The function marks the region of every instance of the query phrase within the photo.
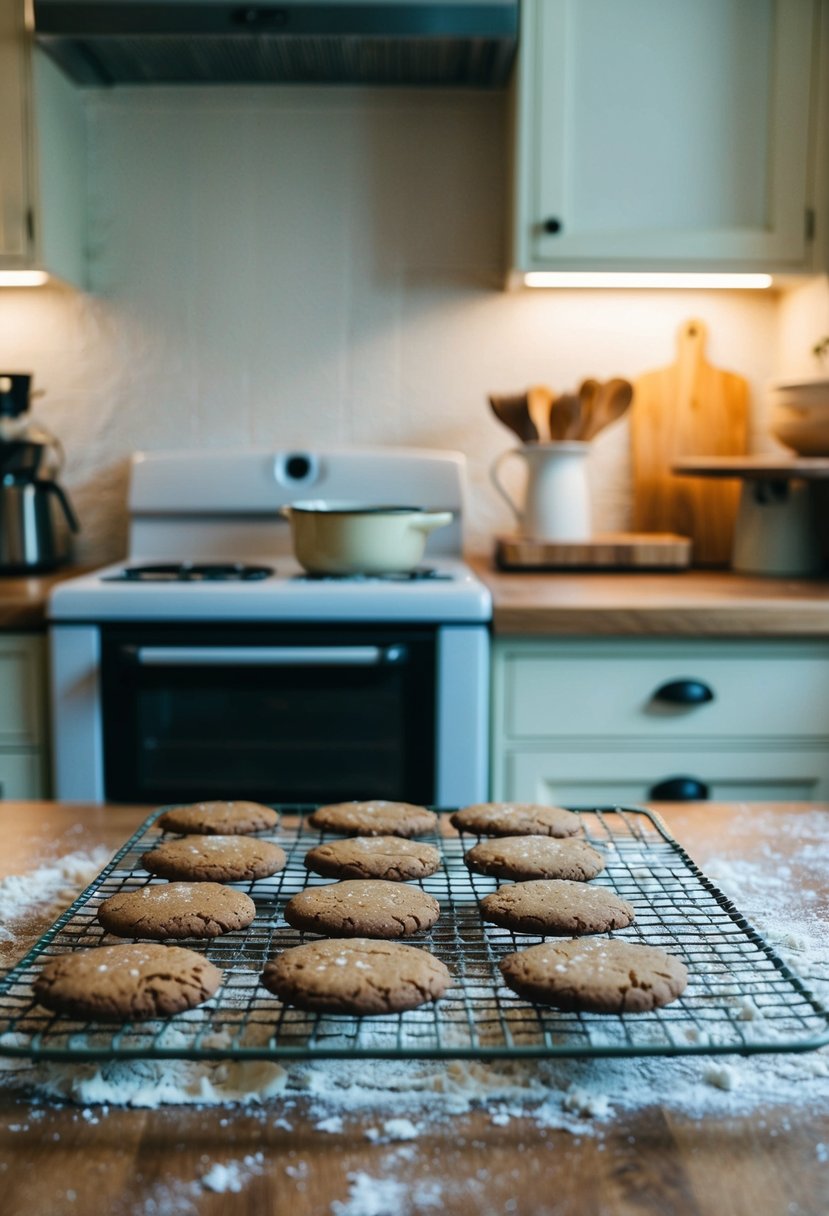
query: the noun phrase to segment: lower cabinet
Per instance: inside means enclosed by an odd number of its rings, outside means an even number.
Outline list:
[[[693,800],[746,801],[829,800],[829,643],[802,641],[582,639],[548,641],[502,638],[495,640],[493,670],[493,798],[579,806]]]
[[[0,633],[0,799],[24,799],[45,797],[48,791],[47,760],[45,638],[37,634]]]

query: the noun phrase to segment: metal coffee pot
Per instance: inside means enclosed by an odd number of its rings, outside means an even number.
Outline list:
[[[0,534],[0,573],[23,573],[53,569],[69,556],[69,532],[79,531],[77,518],[63,489],[54,478],[62,462],[62,452],[58,441],[28,418],[30,375],[0,373]]]

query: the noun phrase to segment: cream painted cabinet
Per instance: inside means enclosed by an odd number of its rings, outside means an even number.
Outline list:
[[[47,793],[46,771],[46,712],[45,637],[35,634],[0,633],[0,798],[43,798]]]
[[[24,0],[4,0],[0,5],[0,271],[43,270],[75,286],[84,286],[86,140],[82,95],[35,46],[26,25]]]
[[[817,0],[524,0],[515,103],[515,194],[512,262],[515,270],[709,270],[801,272],[815,269],[816,190],[822,166],[815,161],[825,139],[820,94],[821,24],[828,10]]]
[[[703,797],[724,801],[821,800],[829,798],[829,643],[805,641],[748,641],[680,639],[537,640],[498,638],[493,645],[493,797],[554,804],[610,804]]]

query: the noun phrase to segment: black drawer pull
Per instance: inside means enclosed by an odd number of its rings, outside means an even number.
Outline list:
[[[695,778],[687,776],[680,776],[667,779],[654,785],[650,790],[648,796],[649,800],[678,802],[707,800],[710,795],[709,787],[703,782]]]
[[[682,679],[669,682],[659,687],[653,695],[653,700],[680,705],[694,705],[706,703],[714,700],[714,693],[710,687],[702,681],[691,679]]]
[[[562,230],[563,225],[560,219],[556,217],[547,217],[542,223],[542,228],[544,233],[550,235],[558,235]]]

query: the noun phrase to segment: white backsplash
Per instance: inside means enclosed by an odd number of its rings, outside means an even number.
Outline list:
[[[511,526],[507,510],[488,482],[488,465],[512,440],[488,411],[487,393],[520,391],[535,381],[570,390],[585,376],[632,376],[673,361],[676,327],[689,316],[701,316],[710,328],[710,360],[749,378],[754,408],[754,447],[764,447],[766,389],[780,359],[809,325],[795,315],[782,339],[778,334],[779,301],[764,293],[683,292],[502,292],[507,198],[505,101],[503,95],[396,90],[183,88],[92,92],[88,95],[92,295],[57,289],[0,292],[0,370],[34,370],[38,387],[47,390],[37,414],[61,437],[69,457],[65,479],[84,525],[78,557],[98,562],[123,552],[127,456],[136,449],[257,445],[272,448],[379,444],[461,449],[469,456],[471,487],[470,548],[489,549],[493,532]],[[597,440],[590,464],[596,529],[628,527],[630,484],[626,426],[621,424]]]

